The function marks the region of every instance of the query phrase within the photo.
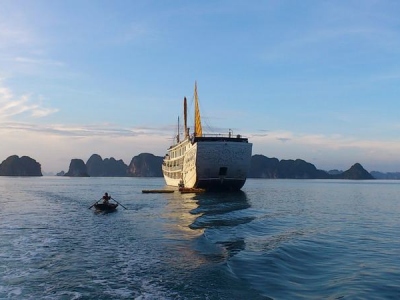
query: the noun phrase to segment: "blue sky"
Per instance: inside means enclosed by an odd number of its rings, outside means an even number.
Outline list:
[[[197,84],[205,133],[234,132],[248,137],[253,144],[253,153],[281,159],[304,159],[320,169],[347,169],[358,161],[369,171],[400,171],[400,100],[400,1],[235,1],[42,1],[0,0],[0,140],[0,162],[13,154],[30,156],[40,162],[44,172],[67,171],[71,158],[80,158],[86,161],[92,153],[124,160],[128,165],[133,156],[146,151],[163,157],[174,136],[178,116],[182,116],[183,96],[188,97],[190,110],[195,80]]]

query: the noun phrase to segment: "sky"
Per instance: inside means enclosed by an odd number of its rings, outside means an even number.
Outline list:
[[[67,171],[72,158],[80,158],[86,162],[93,153],[106,158],[122,159],[128,165],[134,156],[146,152],[163,157],[173,140],[182,121],[184,96],[188,98],[189,126],[192,122],[194,84],[197,83],[204,134],[232,133],[248,137],[253,146],[253,153],[281,159],[303,159],[324,170],[347,170],[358,161],[367,171],[400,172],[400,2],[395,0],[325,1],[266,0],[186,1],[119,0],[107,1],[0,0],[0,162],[12,155],[30,156],[41,164],[43,172]]]

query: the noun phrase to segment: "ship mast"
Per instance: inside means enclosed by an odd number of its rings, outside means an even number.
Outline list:
[[[195,82],[195,89],[194,93],[195,101],[195,137],[201,137],[202,135],[202,129],[200,113],[199,105],[198,101],[197,88],[197,82]]]
[[[179,117],[178,115],[178,120],[177,133],[176,140],[178,144],[180,142],[180,138],[179,125],[180,127],[179,122]]]
[[[184,99],[184,132],[185,140],[189,135],[187,125],[187,100],[185,96]]]

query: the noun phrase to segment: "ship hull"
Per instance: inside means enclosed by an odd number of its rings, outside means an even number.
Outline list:
[[[175,147],[170,151],[176,154],[171,153],[168,158],[173,157],[174,162],[170,166],[169,170],[165,166],[169,165],[164,159],[163,169],[164,177],[167,185],[174,186],[181,184],[186,188],[201,188],[210,191],[236,191],[241,189],[246,182],[251,160],[252,144],[247,142],[247,139],[241,138],[197,138],[191,143]],[[179,172],[171,173],[172,168],[179,169]],[[181,156],[177,156],[176,153],[181,153]]]

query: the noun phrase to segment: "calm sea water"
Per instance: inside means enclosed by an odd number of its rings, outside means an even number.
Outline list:
[[[241,193],[213,194],[142,194],[142,189],[158,189],[164,187],[163,178],[68,178],[58,177],[22,178],[0,177],[0,299],[400,299],[400,181],[265,180],[248,180]],[[105,214],[97,213],[87,208],[107,191],[128,209],[120,206],[116,212]]]

